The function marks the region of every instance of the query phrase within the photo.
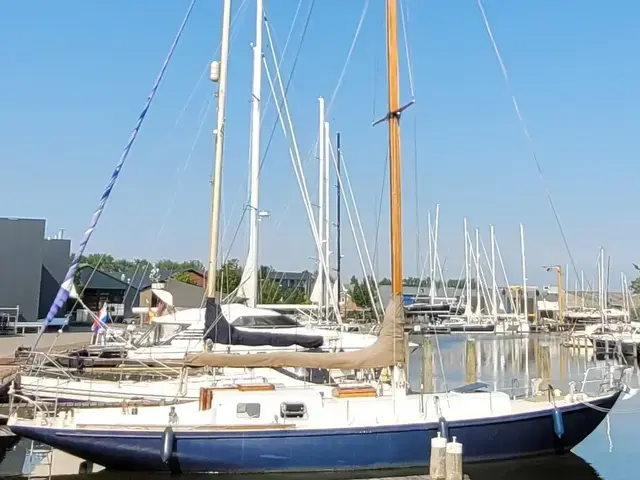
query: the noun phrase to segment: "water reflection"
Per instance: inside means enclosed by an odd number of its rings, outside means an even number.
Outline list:
[[[433,380],[435,391],[443,391],[473,381],[481,381],[490,385],[493,389],[526,393],[532,378],[546,377],[554,387],[567,391],[570,382],[575,381],[579,388],[587,370],[627,363],[625,359],[594,359],[591,350],[563,348],[559,337],[550,335],[538,335],[502,337],[488,334],[469,335],[443,335],[431,338],[433,357],[432,362]],[[578,480],[598,479],[611,480],[628,477],[627,461],[634,454],[640,422],[640,394],[628,400],[619,401],[609,420],[602,423],[590,437],[573,450],[579,457],[573,454],[525,460],[466,466],[465,470],[473,480],[498,479],[540,479],[551,480],[572,478]],[[65,479],[79,478],[132,479],[139,480],[166,477],[158,474],[102,472],[88,476],[64,476]],[[411,357],[410,384],[413,391],[420,391],[421,385],[422,350],[418,347]],[[260,478],[370,478],[372,473],[359,476],[327,474],[299,475],[260,475]],[[426,475],[424,471],[405,472],[377,472],[375,476]],[[637,360],[633,360],[634,375],[629,379],[632,387],[638,388],[638,375]],[[602,384],[597,372],[591,370],[594,381],[590,386],[597,391]],[[187,479],[205,477],[189,475],[173,477]],[[254,478],[243,474],[242,478]],[[418,336],[414,341],[422,341]],[[5,463],[9,462],[10,452]]]
[[[533,378],[548,378],[555,387],[567,391],[572,380],[580,386],[585,377],[585,372],[589,371],[589,384],[597,390],[604,370],[611,365],[626,365],[629,359],[596,359],[590,350],[563,347],[559,336],[537,335],[502,337],[486,334],[475,335],[441,335],[432,339],[434,383],[437,391],[443,391],[470,382],[471,378],[489,384],[493,389],[511,391],[520,394],[526,393]],[[411,355],[410,378],[411,388],[419,392],[421,381],[421,353],[419,348]],[[631,386],[636,387],[638,383],[638,371],[636,367],[635,374],[631,379]],[[475,359],[469,358],[471,351]]]
[[[547,480],[602,480],[594,468],[581,458],[573,454],[558,456],[548,456],[516,461],[480,464],[465,467],[465,472],[471,480],[539,480],[543,478]],[[215,475],[215,479],[239,479],[248,480],[252,479],[293,480],[341,480],[383,478],[396,478],[409,477],[414,480],[421,477],[426,478],[424,470],[413,469],[409,470],[382,471],[357,474],[339,474],[331,473],[309,474],[261,474],[236,476],[230,475]],[[78,480],[82,479],[95,480],[136,480],[169,479],[192,480],[208,478],[212,478],[212,474],[188,475],[177,475],[104,471],[90,475],[83,475],[63,476],[67,480]]]

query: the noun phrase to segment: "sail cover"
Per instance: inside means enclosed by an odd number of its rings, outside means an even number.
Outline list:
[[[211,352],[187,355],[185,360],[188,365],[198,366],[231,367],[265,367],[276,368],[285,367],[353,369],[381,368],[405,362],[405,352],[402,296],[398,296],[390,300],[379,336],[375,343],[358,351],[331,353],[292,352],[278,352],[236,355],[238,354],[220,354]],[[207,315],[216,314],[213,309],[218,308],[210,298],[207,303]],[[217,329],[220,334],[224,328]],[[249,332],[240,332],[244,335]],[[208,308],[212,308],[211,314]]]
[[[218,344],[227,345],[260,346],[287,347],[297,345],[303,348],[310,349],[318,348],[322,346],[324,340],[322,336],[318,336],[263,332],[249,331],[239,330],[228,322],[222,313],[219,305],[214,298],[207,298],[205,310],[205,333],[204,338]]]

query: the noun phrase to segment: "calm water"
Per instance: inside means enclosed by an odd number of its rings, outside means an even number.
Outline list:
[[[551,383],[566,392],[570,381],[581,382],[587,368],[606,365],[607,360],[596,360],[580,352],[561,347],[559,337],[535,335],[527,337],[499,337],[485,334],[467,335],[444,335],[432,340],[435,355],[434,372],[434,381],[438,391],[464,384],[474,370],[466,366],[475,363],[475,377],[497,389],[519,388],[522,392],[529,384],[529,379],[542,375],[541,347],[548,347],[551,359]],[[637,476],[632,470],[636,464],[631,459],[638,449],[635,443],[640,431],[640,394],[619,403],[610,415],[610,424],[605,421],[595,432],[574,450],[575,455],[556,456],[513,462],[466,467],[465,472],[474,480],[505,479],[585,480],[596,479],[613,480],[633,478]],[[183,475],[133,474],[102,471],[88,476],[65,476],[59,478],[100,478],[117,480],[132,479],[172,478],[189,479],[202,478],[206,475]],[[420,390],[421,350],[417,349],[411,357],[411,387]],[[287,476],[260,475],[259,478],[298,479],[345,478],[358,478],[353,475],[314,475]],[[428,472],[415,471],[385,472],[384,476],[416,475]],[[640,376],[636,363],[630,386],[637,389]],[[11,462],[20,463],[20,458],[11,458],[12,453],[19,457],[19,450],[9,453],[2,467]],[[467,345],[469,338],[475,339],[474,348]],[[468,362],[470,355],[475,355],[475,362]]]

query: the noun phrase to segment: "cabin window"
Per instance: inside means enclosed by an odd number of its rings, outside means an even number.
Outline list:
[[[261,404],[257,403],[238,403],[236,411],[238,418],[256,418],[260,417]]]
[[[301,326],[297,321],[285,315],[270,315],[266,316],[241,316],[232,322],[234,326],[239,327],[268,328],[292,328]]]
[[[280,416],[283,418],[305,418],[307,411],[305,403],[296,403],[282,402],[280,408]]]

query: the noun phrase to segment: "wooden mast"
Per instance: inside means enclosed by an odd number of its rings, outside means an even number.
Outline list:
[[[402,243],[401,224],[402,220],[401,209],[401,169],[399,124],[400,116],[399,93],[399,76],[397,34],[397,5],[396,0],[386,0],[386,6],[387,34],[386,38],[387,48],[388,109],[389,156],[390,166],[390,198],[391,240],[391,266],[392,294],[395,301],[402,298],[403,291],[402,278]]]
[[[206,294],[208,298],[215,298],[216,290],[217,258],[219,235],[220,205],[224,131],[227,77],[227,68],[229,49],[230,22],[231,0],[223,0],[223,16],[221,50],[221,59],[219,63],[219,71],[215,72],[212,64],[211,80],[218,83],[218,99],[217,122],[215,141],[215,153],[214,172],[212,182],[212,197],[211,201],[212,209],[211,216],[210,237]]]

